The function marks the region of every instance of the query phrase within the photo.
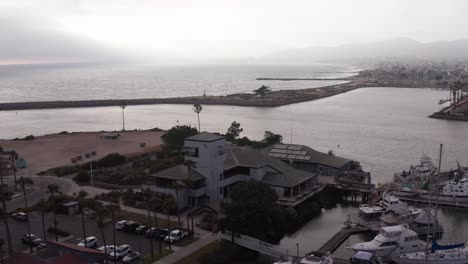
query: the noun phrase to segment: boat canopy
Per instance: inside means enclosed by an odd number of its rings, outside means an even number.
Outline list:
[[[365,260],[368,261],[372,260],[373,256],[373,254],[369,252],[363,251],[358,251],[353,257],[353,259]]]
[[[464,243],[455,244],[451,245],[438,245],[437,242],[433,242],[431,249],[432,254],[433,253],[437,250],[446,250],[451,249],[460,248],[464,246]]]

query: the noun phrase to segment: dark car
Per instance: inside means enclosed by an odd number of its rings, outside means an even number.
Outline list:
[[[140,234],[145,234],[145,232],[150,228],[147,226],[141,225],[139,226],[135,229],[135,233]]]
[[[133,221],[130,221],[126,222],[123,226],[123,231],[128,232],[135,232],[135,230],[141,225],[138,223]]]
[[[152,236],[155,238],[159,240],[164,240],[164,239],[169,233],[168,229],[157,229],[154,235]]]
[[[21,241],[26,244],[29,245],[30,245],[37,247],[44,247],[46,246],[44,242],[41,238],[38,237],[33,234],[23,234],[21,238]]]

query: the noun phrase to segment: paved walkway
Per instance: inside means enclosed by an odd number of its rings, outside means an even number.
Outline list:
[[[191,254],[195,252],[214,241],[218,240],[218,235],[214,233],[207,233],[199,239],[193,243],[180,249],[169,255],[153,263],[154,264],[170,264],[174,263]]]

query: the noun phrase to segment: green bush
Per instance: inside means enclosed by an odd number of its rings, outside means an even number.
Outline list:
[[[120,165],[124,164],[127,160],[127,159],[125,156],[121,155],[118,153],[111,153],[106,156],[95,162],[97,166],[102,167],[111,167]]]
[[[86,171],[81,171],[72,179],[77,183],[85,183],[90,181],[90,174]]]

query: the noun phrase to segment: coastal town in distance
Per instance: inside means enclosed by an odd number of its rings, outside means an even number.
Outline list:
[[[420,4],[395,1],[346,0],[326,1],[211,1],[54,1],[7,0],[0,2],[0,33],[7,37],[0,46],[0,264],[83,264],[87,263],[194,264],[468,264],[468,30],[465,20],[468,2],[453,0],[430,0]]]

